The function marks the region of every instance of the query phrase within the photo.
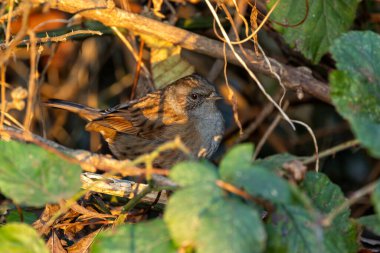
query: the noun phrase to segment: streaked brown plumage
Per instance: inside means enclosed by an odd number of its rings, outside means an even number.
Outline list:
[[[210,157],[216,150],[219,145],[224,129],[222,115],[216,107],[215,102],[218,98],[214,88],[207,80],[200,76],[195,74],[180,79],[162,89],[152,92],[141,98],[106,110],[100,110],[70,102],[53,99],[45,103],[48,106],[63,109],[77,114],[89,122],[86,126],[86,130],[101,133],[109,145],[111,151],[118,159],[133,159],[140,155],[153,151],[160,145],[174,138],[178,135],[191,152],[194,157]],[[168,168],[177,162],[188,158],[181,151],[175,150],[164,152],[155,162],[156,166]]]

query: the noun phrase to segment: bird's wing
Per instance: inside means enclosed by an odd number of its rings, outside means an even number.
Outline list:
[[[105,138],[114,136],[118,132],[137,136],[148,139],[158,139],[162,137],[164,123],[162,119],[163,117],[162,99],[161,92],[154,92],[136,101],[133,101],[126,104],[122,104],[104,111],[100,117],[95,119],[88,123],[86,127],[88,130],[102,133]]]

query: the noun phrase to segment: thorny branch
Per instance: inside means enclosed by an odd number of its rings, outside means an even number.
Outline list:
[[[102,0],[98,1],[70,0],[51,1],[43,0],[31,0],[35,4],[47,3],[52,8],[71,13],[80,13],[83,17],[99,21],[108,26],[113,26],[125,28],[135,33],[153,36],[190,50],[223,60],[223,43],[158,21],[136,14],[125,11],[115,7],[115,4],[111,1]],[[327,84],[314,78],[310,70],[304,67],[294,67],[282,64],[272,58],[268,58],[272,66],[272,71],[279,75],[284,85],[289,89],[298,91],[301,89],[305,92],[325,102],[330,102],[329,93],[329,88]],[[253,50],[245,50],[246,53],[255,59],[254,61],[248,61],[240,49],[236,48],[235,50],[246,62],[248,66],[254,70],[273,76],[269,67],[264,58],[260,56],[256,57]],[[226,57],[228,62],[239,65],[239,62],[230,49],[226,49]]]
[[[78,35],[88,34],[89,35],[102,35],[102,33],[98,31],[86,30],[78,30],[70,32],[69,32],[65,34],[57,36],[53,36],[51,37],[47,36],[42,38],[35,38],[34,43],[38,45],[39,44],[51,42],[64,42],[68,40],[69,38],[70,37]],[[28,45],[31,41],[26,39],[19,42],[19,45]],[[5,43],[1,43],[0,45],[0,49],[6,48],[6,44]]]

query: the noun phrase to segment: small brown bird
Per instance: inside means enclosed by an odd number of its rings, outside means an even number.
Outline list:
[[[188,147],[194,157],[210,157],[218,147],[224,131],[224,123],[222,115],[215,105],[215,101],[221,98],[217,94],[214,87],[205,79],[199,75],[193,74],[177,80],[164,88],[148,94],[140,99],[121,104],[106,110],[101,110],[70,102],[54,99],[47,101],[45,105],[66,110],[77,114],[89,122],[85,130],[99,132],[108,143],[111,151],[118,159],[133,159],[140,155],[151,152],[160,145],[179,136],[184,144]],[[167,169],[179,161],[185,160],[188,156],[177,150],[163,152],[153,165]]]

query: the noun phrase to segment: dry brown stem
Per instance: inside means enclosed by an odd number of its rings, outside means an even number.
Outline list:
[[[28,91],[27,106],[24,121],[24,130],[29,131],[31,126],[32,120],[34,116],[34,108],[36,96],[36,80],[38,79],[37,60],[37,51],[36,36],[34,32],[30,30],[28,32],[30,39],[30,67],[29,80]]]
[[[5,48],[0,48],[0,65],[4,65],[4,63],[6,63],[13,53],[14,52],[14,48],[16,48],[19,43],[24,37],[27,34],[28,24],[27,22],[32,6],[27,0],[27,4],[23,5],[24,6],[23,13],[21,28],[14,38],[8,42],[6,40],[6,44]],[[11,29],[8,25],[7,30]]]
[[[94,172],[96,169],[107,172],[111,172],[114,174],[119,174],[122,176],[137,176],[146,174],[146,170],[135,166],[131,164],[131,161],[127,160],[117,160],[107,156],[99,154],[95,154],[84,150],[75,150],[67,148],[59,144],[30,133],[26,136],[21,130],[10,127],[4,126],[0,132],[0,136],[2,135],[9,136],[13,139],[31,143],[33,143],[70,161],[81,165],[84,170]],[[151,174],[166,175],[170,172],[166,169],[161,169],[151,168]]]
[[[116,8],[112,1],[101,0],[97,1],[73,0],[47,1],[48,0],[32,0],[34,4],[49,3],[52,8],[71,13],[78,13],[87,18],[99,21],[108,26],[115,26],[125,28],[133,32],[153,36],[180,46],[187,49],[217,58],[223,59],[223,43],[218,41],[213,40],[167,24]],[[269,58],[273,71],[279,75],[284,85],[288,88],[294,90],[302,90],[325,102],[330,102],[329,93],[329,88],[326,83],[316,80],[312,75],[311,71],[304,67],[298,68],[282,64],[278,62],[273,58]],[[268,65],[263,57],[256,57],[254,51],[250,50],[245,50],[248,55],[255,57],[255,61],[250,61],[246,59],[247,65],[254,70],[273,76]],[[240,64],[232,52],[229,48],[226,52],[226,57],[229,62],[238,65]],[[241,57],[245,58],[241,50],[237,48],[236,51]]]

